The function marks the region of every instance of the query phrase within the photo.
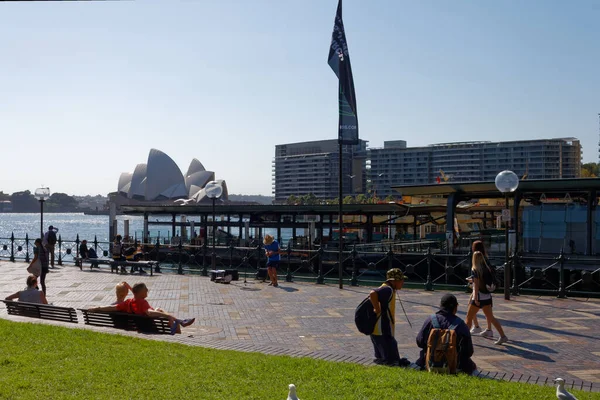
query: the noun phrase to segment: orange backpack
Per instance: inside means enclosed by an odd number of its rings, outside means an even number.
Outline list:
[[[426,359],[425,360],[427,371],[446,374],[456,374],[458,361],[457,338],[455,330],[457,325],[453,324],[447,329],[441,329],[436,314],[431,316],[432,328],[428,337]]]

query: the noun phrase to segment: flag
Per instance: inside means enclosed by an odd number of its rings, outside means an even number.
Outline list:
[[[338,78],[339,82],[338,98],[339,102],[339,119],[338,140],[343,144],[359,144],[356,99],[351,66],[348,49],[342,17],[342,0],[339,0],[337,9],[329,52],[328,63]]]

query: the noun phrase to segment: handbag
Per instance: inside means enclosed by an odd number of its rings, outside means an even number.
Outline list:
[[[42,265],[41,261],[39,258],[35,260],[27,267],[27,272],[36,276],[37,277],[41,276]]]

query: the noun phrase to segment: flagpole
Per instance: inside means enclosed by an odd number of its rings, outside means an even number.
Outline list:
[[[339,289],[343,289],[343,201],[342,197],[343,193],[342,166],[342,139],[338,139],[339,145],[339,188],[338,211],[339,233]]]

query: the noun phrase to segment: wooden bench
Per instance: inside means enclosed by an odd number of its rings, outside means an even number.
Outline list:
[[[170,334],[170,329],[167,318],[153,318],[145,316],[127,313],[117,312],[92,312],[86,309],[79,309],[83,314],[85,324],[95,326],[108,327],[130,331],[136,331],[144,333]]]
[[[80,257],[75,257],[75,264],[80,267],[81,271],[83,268],[83,262],[90,262],[90,270],[92,270],[94,264],[101,265],[109,265],[111,268],[111,273],[115,272],[119,273],[119,266],[122,273],[127,273],[126,268],[129,267],[135,267],[139,268],[140,273],[145,272],[144,268],[150,268],[150,275],[153,276],[153,271],[160,272],[159,267],[157,261],[131,261],[127,260],[123,261],[116,261],[112,259],[103,258],[87,259],[83,259]]]
[[[4,300],[0,300],[5,303],[8,314],[13,315],[50,320],[53,320],[66,322],[77,323],[78,321],[76,310],[74,308],[24,302]]]

